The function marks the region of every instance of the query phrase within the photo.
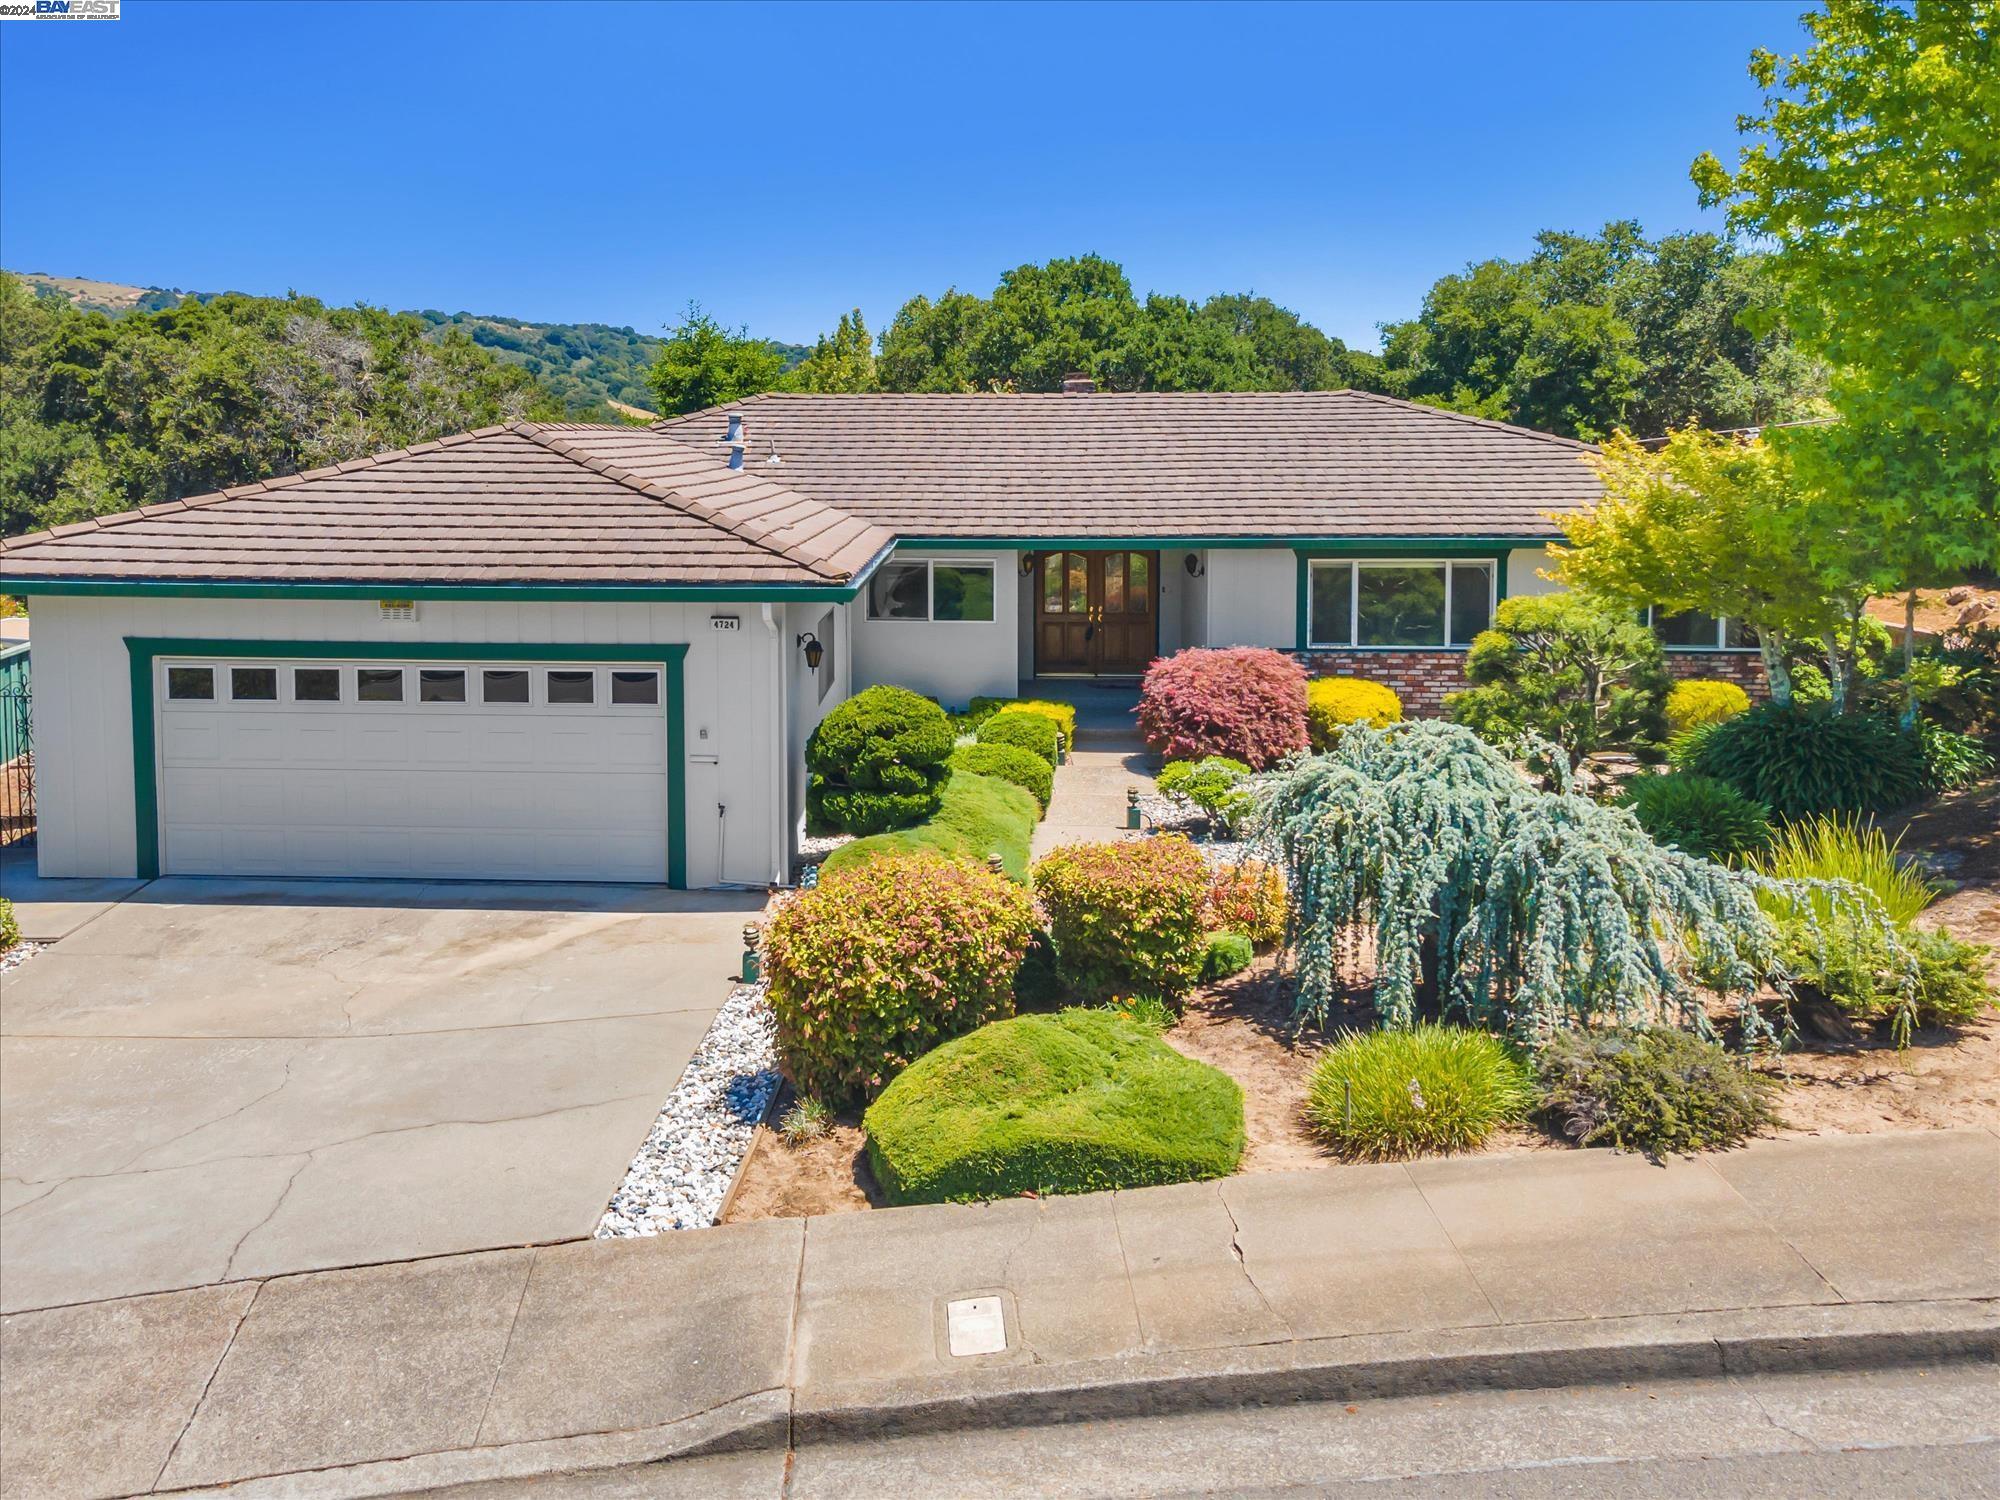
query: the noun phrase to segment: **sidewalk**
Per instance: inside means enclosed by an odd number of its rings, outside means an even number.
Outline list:
[[[6,1496],[113,1495],[235,1484],[231,1496],[358,1495],[881,1433],[1136,1414],[1268,1401],[1886,1362],[1991,1353],[2000,1291],[2000,1135],[1963,1131],[1782,1141],[1663,1167],[1594,1150],[1316,1170],[1113,1194],[771,1221],[645,1240],[573,1243],[319,1273],[16,1314],[0,1323],[0,1439]],[[947,1304],[984,1295],[1000,1300],[1006,1347],[984,1356],[951,1355]]]

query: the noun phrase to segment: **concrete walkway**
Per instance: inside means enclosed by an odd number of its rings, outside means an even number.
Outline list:
[[[1077,739],[1064,764],[1056,769],[1050,807],[1033,836],[1032,853],[1036,858],[1063,844],[1108,841],[1137,836],[1126,829],[1129,787],[1151,792],[1156,759],[1149,754],[1132,718],[1138,696],[1134,688],[1083,682],[1023,682],[1021,695],[1073,703],[1078,709]]]
[[[2000,1287],[2000,1135],[1984,1130],[1782,1141],[1663,1167],[1597,1150],[1334,1168],[1122,1193],[769,1221],[636,1241],[579,1243],[292,1276],[18,1314],[0,1321],[0,1488],[8,1496],[100,1496],[233,1484],[232,1496],[373,1494],[633,1464],[724,1448],[780,1448],[833,1438],[1321,1399],[1976,1356],[1992,1352]],[[952,1303],[996,1298],[1004,1346],[986,1355],[954,1356]]]

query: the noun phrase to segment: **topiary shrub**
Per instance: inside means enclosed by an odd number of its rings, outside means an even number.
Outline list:
[[[1283,873],[1275,867],[1253,859],[1215,867],[1203,903],[1203,921],[1209,931],[1242,933],[1256,948],[1265,949],[1279,945],[1285,937],[1287,898]]]
[[[1854,813],[1890,809],[1914,799],[1923,788],[1918,742],[1881,714],[1835,714],[1819,706],[1763,704],[1724,722],[1692,731],[1681,755],[1686,768],[1724,781],[1788,821],[1829,813]]]
[[[864,1115],[870,1165],[890,1204],[969,1201],[1015,1195],[1097,1191],[1215,1178],[1232,1172],[1240,1160],[1245,1140],[1241,1089],[1221,1071],[1176,1052],[1146,1027],[1105,1011],[1073,1010],[996,1022],[936,1049],[894,1080]]]
[[[1771,1102],[1779,1087],[1773,1080],[1750,1070],[1717,1043],[1669,1028],[1631,1028],[1598,1032],[1558,1032],[1541,1051],[1537,1063],[1542,1110],[1557,1120],[1564,1134],[1582,1146],[1604,1144],[1657,1157],[1736,1145],[1777,1120]]]
[[[764,934],[764,969],[783,1067],[800,1095],[837,1105],[870,1097],[906,1066],[941,1042],[1013,1013],[1013,979],[1033,932],[1033,907],[1022,888],[989,872],[926,852],[873,860],[864,868],[830,872],[779,910]]]
[[[1255,950],[1249,937],[1241,933],[1219,932],[1209,936],[1199,977],[1203,983],[1211,983],[1241,972],[1250,967],[1254,960]]]
[[[1679,680],[1669,691],[1666,702],[1666,714],[1669,733],[1674,736],[1708,725],[1722,722],[1748,711],[1751,705],[1748,695],[1739,685],[1724,680],[1695,678]]]
[[[1191,648],[1154,662],[1143,678],[1138,716],[1140,730],[1153,750],[1169,760],[1195,760],[1212,755],[1228,756],[1261,771],[1286,755],[1307,749],[1305,671],[1298,663],[1276,651],[1262,648]]]
[[[1773,835],[1765,810],[1719,779],[1689,773],[1635,777],[1619,801],[1633,812],[1642,826],[1658,842],[1719,863],[1729,863],[1742,855],[1766,848]]]
[[[1033,865],[1034,889],[1048,917],[1063,977],[1076,993],[1091,1000],[1131,991],[1149,991],[1174,1000],[1186,994],[1198,980],[1206,939],[1202,913],[1209,885],[1208,864],[1184,837],[1165,835],[1142,840],[1062,846]]]
[[[1311,680],[1307,688],[1307,721],[1311,749],[1322,752],[1331,748],[1346,725],[1361,722],[1380,729],[1403,718],[1402,702],[1393,689],[1384,684],[1358,678],[1337,676]]]
[[[1347,1034],[1316,1061],[1309,1087],[1307,1113],[1317,1130],[1344,1157],[1391,1161],[1424,1154],[1477,1149],[1499,1125],[1522,1118],[1535,1100],[1529,1070],[1502,1041],[1485,1032],[1424,1023],[1411,1029]]]
[[[998,778],[957,770],[946,783],[936,817],[917,826],[855,840],[835,850],[820,866],[823,873],[855,868],[881,858],[925,850],[983,867],[996,855],[1010,879],[1026,883],[1032,836],[1041,811],[1031,792]]]
[[[815,827],[865,835],[916,824],[937,812],[954,738],[949,719],[935,703],[906,689],[883,685],[868,688],[835,707],[810,735],[806,748],[808,821]]]
[[[1183,797],[1206,813],[1212,822],[1227,832],[1239,815],[1248,809],[1252,800],[1245,785],[1251,775],[1250,768],[1241,761],[1224,756],[1209,756],[1199,760],[1176,760],[1165,764],[1156,778],[1157,789],[1164,795]]]
[[[1042,714],[1010,709],[992,715],[979,726],[976,737],[981,745],[1006,745],[1027,750],[1036,755],[1053,769],[1059,758],[1059,730],[1054,721]]]
[[[1016,711],[1041,715],[1056,724],[1063,738],[1062,743],[1066,748],[1075,746],[1077,711],[1075,705],[1050,700],[1012,699],[989,697],[973,697],[967,712],[975,727],[997,712]]]
[[[948,763],[951,770],[995,777],[1021,787],[1034,796],[1041,812],[1045,814],[1052,792],[1053,770],[1049,763],[1029,749],[1005,743],[982,743],[960,747],[953,752]]]

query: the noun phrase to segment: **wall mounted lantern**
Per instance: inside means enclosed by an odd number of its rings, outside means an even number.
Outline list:
[[[1205,565],[1199,553],[1189,552],[1184,559],[1184,567],[1191,578],[1201,578],[1205,573]]]
[[[822,663],[825,648],[813,632],[804,632],[797,637],[797,643],[801,648],[809,670],[816,672]]]

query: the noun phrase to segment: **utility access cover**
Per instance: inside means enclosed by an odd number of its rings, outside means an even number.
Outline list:
[[[1007,1347],[1001,1298],[996,1295],[951,1301],[947,1305],[948,1338],[950,1353],[956,1357],[1001,1353]]]

